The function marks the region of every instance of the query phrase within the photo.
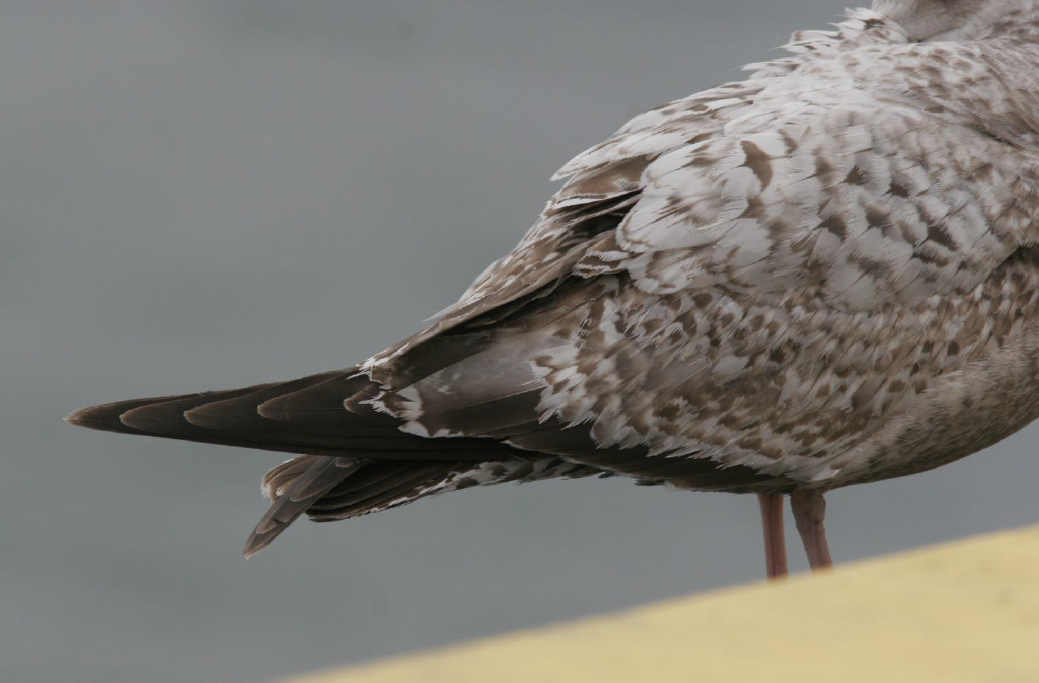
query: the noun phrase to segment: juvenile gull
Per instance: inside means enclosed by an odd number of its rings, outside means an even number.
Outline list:
[[[612,137],[575,158],[556,174],[567,181],[515,249],[486,269],[464,295],[424,330],[357,366],[291,381],[217,392],[134,400],[79,410],[68,421],[91,428],[302,454],[266,473],[262,487],[273,503],[246,543],[247,556],[265,547],[302,513],[317,521],[347,519],[470,486],[566,477],[621,476],[680,489],[757,493],[761,506],[769,576],[786,574],[781,505],[788,494],[812,568],[831,564],[823,526],[825,491],[929,470],[994,444],[1039,416],[1039,0],[876,0],[872,9],[851,10],[835,31],[795,33],[783,58],[746,67],[751,76],[661,106],[630,121]]]

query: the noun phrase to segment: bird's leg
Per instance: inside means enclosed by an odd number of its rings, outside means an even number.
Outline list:
[[[788,574],[783,518],[783,496],[779,494],[757,494],[760,506],[765,549],[767,574],[769,579],[783,577]]]
[[[824,524],[825,502],[822,492],[810,490],[796,490],[791,493],[791,505],[797,528],[801,537],[811,568],[814,570],[833,566],[825,534]]]

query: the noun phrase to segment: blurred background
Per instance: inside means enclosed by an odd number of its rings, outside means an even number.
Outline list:
[[[561,482],[467,491],[351,522],[299,525],[250,562],[238,554],[247,534],[267,506],[258,491],[261,473],[283,459],[278,454],[103,434],[66,426],[61,417],[79,406],[133,397],[232,387],[345,367],[419,329],[423,319],[450,303],[482,268],[517,242],[553,190],[548,176],[565,161],[647,107],[738,77],[739,64],[766,59],[796,28],[826,28],[847,0],[639,0],[268,0],[66,1],[3,0],[0,20],[0,680],[14,683],[249,682],[559,620],[757,579],[763,572],[757,505],[752,498],[643,489],[621,480]],[[828,522],[836,558],[846,561],[1038,520],[1035,428],[938,472],[832,494]],[[802,555],[793,537],[789,544],[799,569]]]

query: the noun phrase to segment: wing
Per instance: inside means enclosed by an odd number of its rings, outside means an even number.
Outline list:
[[[755,287],[779,274],[776,286],[791,286],[802,280],[831,279],[829,296],[841,296],[852,305],[869,306],[870,279],[857,276],[877,266],[869,256],[877,256],[883,269],[875,296],[912,298],[977,283],[1023,240],[1033,215],[1036,89],[1000,87],[1028,71],[1014,45],[908,43],[903,30],[872,11],[856,10],[837,32],[803,32],[787,47],[799,55],[752,66],[754,77],[677,100],[637,117],[606,141],[573,159],[555,175],[569,179],[512,253],[489,266],[462,298],[425,330],[373,357],[363,368],[382,384],[399,384],[394,361],[430,339],[473,320],[499,316],[548,293],[569,277],[626,271],[651,291],[673,291],[731,280]],[[822,267],[828,272],[805,276],[803,271]]]
[[[406,431],[433,438],[484,435],[610,470],[698,486],[695,462],[712,462],[716,472],[739,466],[759,476],[817,479],[834,475],[826,463],[905,410],[951,373],[1016,339],[1035,302],[1036,164],[1032,97],[1023,89],[992,88],[1010,77],[1000,67],[1026,59],[1013,44],[912,43],[883,19],[859,17],[855,45],[842,45],[840,34],[811,38],[806,57],[759,68],[759,76],[678,101],[645,115],[562,169],[569,181],[514,252],[493,266],[433,327],[374,358],[364,368],[380,387],[371,404],[404,420]],[[484,411],[476,424],[466,420],[478,406]]]

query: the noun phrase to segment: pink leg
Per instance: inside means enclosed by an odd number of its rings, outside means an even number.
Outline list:
[[[791,495],[791,504],[797,528],[800,534],[810,565],[813,570],[829,567],[833,564],[826,539],[824,526],[825,502],[822,492],[810,490],[795,490]]]
[[[783,496],[779,494],[757,494],[761,511],[766,560],[767,575],[769,579],[783,577],[788,574],[783,518]]]

